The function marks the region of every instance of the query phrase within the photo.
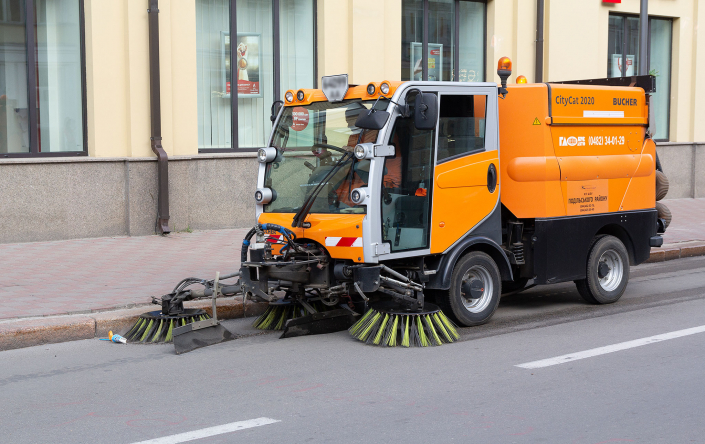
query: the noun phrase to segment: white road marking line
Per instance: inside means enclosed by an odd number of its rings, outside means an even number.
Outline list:
[[[279,420],[263,417],[254,419],[230,423],[203,429],[172,435],[134,443],[132,444],[175,444],[194,440],[241,430],[280,422]]]
[[[705,332],[705,325],[639,339],[573,353],[568,354],[552,358],[516,365],[516,367],[531,369],[541,368],[556,365],[596,356],[615,352],[637,347],[663,341]]]

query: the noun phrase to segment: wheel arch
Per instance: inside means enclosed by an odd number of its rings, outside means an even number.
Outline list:
[[[625,247],[627,251],[629,258],[630,265],[634,265],[636,261],[635,256],[634,245],[630,235],[629,234],[626,229],[616,224],[607,224],[598,230],[595,236],[606,235],[610,235],[615,237],[619,239]],[[589,256],[590,251],[588,251]],[[591,246],[592,249],[592,243]]]
[[[502,281],[513,281],[513,276],[509,260],[503,250],[496,242],[489,238],[481,236],[473,236],[465,239],[446,253],[441,256],[436,269],[436,274],[431,275],[429,282],[426,284],[426,288],[432,289],[445,290],[449,289],[453,269],[458,260],[464,255],[473,251],[481,251],[489,255],[498,266]]]

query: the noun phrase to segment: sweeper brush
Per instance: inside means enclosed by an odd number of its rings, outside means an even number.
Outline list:
[[[273,302],[269,303],[268,307],[265,312],[254,321],[253,326],[258,329],[265,330],[284,330],[288,320],[301,318],[305,316],[329,310],[336,307],[329,307],[317,301],[300,303],[302,302],[283,300]]]
[[[175,315],[165,315],[159,310],[142,314],[134,326],[123,336],[127,339],[128,343],[169,343],[173,341],[173,330],[178,327],[186,325],[197,321],[206,320],[211,318],[203,309],[184,309],[183,313]]]
[[[439,307],[429,303],[425,304],[423,311],[419,312],[410,312],[401,310],[399,304],[390,301],[377,304],[371,308],[348,330],[354,338],[372,345],[379,345],[389,347],[399,346],[406,347],[417,346],[424,347],[440,345],[455,342],[459,337],[456,326],[442,312]]]

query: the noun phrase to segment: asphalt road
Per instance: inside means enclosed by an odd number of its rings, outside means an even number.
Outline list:
[[[271,334],[240,339],[176,357],[171,346],[117,345],[96,339],[0,352],[0,437],[7,443],[133,443],[161,437],[171,443],[208,435],[197,443],[236,442],[278,443],[283,442],[383,442],[564,443],[585,444],[623,442],[648,443],[705,443],[705,327],[705,300],[705,258],[692,258],[635,267],[625,297],[612,306],[591,306],[582,302],[571,283],[540,287],[504,299],[491,323],[462,331],[460,343],[422,349],[382,348],[363,345],[343,333],[279,340]],[[245,331],[250,320],[228,321],[228,327]]]

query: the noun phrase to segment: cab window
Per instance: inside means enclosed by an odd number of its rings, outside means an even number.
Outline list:
[[[485,135],[486,105],[487,95],[442,95],[440,99],[439,116],[439,132],[437,161],[440,162],[473,153],[485,151]]]
[[[398,118],[395,123],[388,143],[395,147],[395,157],[386,157],[382,189],[382,230],[383,240],[390,245],[391,252],[429,248],[430,211],[433,170],[433,162],[434,130],[419,130],[415,128],[413,118]]]

